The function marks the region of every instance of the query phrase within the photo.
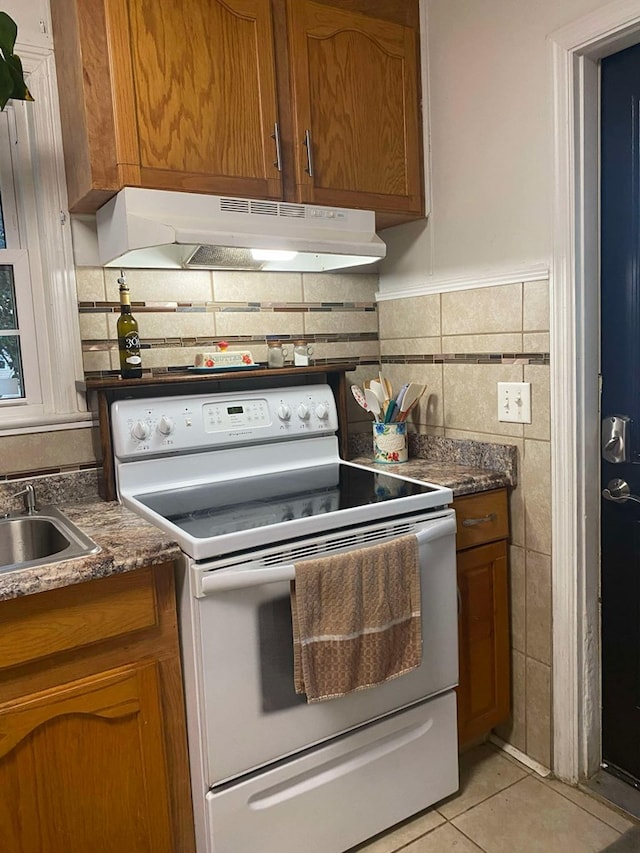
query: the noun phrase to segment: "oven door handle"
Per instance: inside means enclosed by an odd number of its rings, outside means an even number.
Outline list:
[[[205,574],[201,578],[200,595],[204,596],[217,593],[266,585],[274,583],[289,582],[295,580],[295,564],[281,564],[272,568],[231,568],[215,570]],[[419,546],[447,535],[453,536],[456,530],[455,517],[451,517],[435,520],[415,533]]]
[[[291,581],[295,579],[295,564],[281,564],[274,568],[236,569],[225,569],[213,571],[202,577],[201,586],[202,594],[207,595],[275,583]]]

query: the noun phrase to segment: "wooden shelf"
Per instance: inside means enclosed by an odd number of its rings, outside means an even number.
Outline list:
[[[351,371],[358,366],[354,363],[327,363],[298,367],[292,366],[274,369],[265,368],[232,370],[207,373],[198,373],[188,370],[151,374],[143,374],[142,378],[130,379],[123,379],[118,376],[92,377],[76,382],[76,390],[83,391],[130,389],[144,387],[148,391],[149,386],[162,387],[179,383],[216,383],[250,379],[267,380],[271,383],[276,379],[285,376],[289,377]],[[286,384],[291,384],[288,379]]]
[[[284,386],[328,383],[334,393],[338,412],[338,438],[341,457],[347,458],[347,405],[348,397],[345,373],[356,369],[357,363],[324,363],[304,367],[264,368],[202,374],[186,371],[144,375],[137,379],[122,379],[117,376],[89,378],[76,383],[77,389],[86,393],[89,407],[97,415],[100,429],[100,446],[95,448],[97,458],[102,459],[102,476],[99,483],[100,494],[106,500],[117,500],[111,428],[111,404],[117,400],[137,398],[216,393],[235,391],[248,391]]]

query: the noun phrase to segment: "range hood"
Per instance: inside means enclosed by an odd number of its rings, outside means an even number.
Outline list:
[[[100,265],[140,268],[249,270],[315,272],[351,268],[374,263],[385,256],[386,246],[375,232],[375,214],[370,211],[215,196],[203,194],[132,188],[125,188],[97,211],[96,218]]]

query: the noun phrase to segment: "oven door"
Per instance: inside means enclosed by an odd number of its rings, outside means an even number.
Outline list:
[[[383,685],[312,705],[294,691],[290,583],[294,576],[293,562],[255,567],[255,555],[226,567],[191,565],[191,594],[189,598],[189,625],[182,624],[186,671],[192,673],[198,708],[191,707],[190,733],[198,738],[206,784],[211,787],[456,686],[458,673],[455,544],[455,516],[453,510],[442,510],[421,521],[371,525],[366,528],[375,542],[412,532],[419,538],[423,655],[422,666]],[[353,550],[354,537],[362,542],[362,528],[356,537],[348,530],[334,533],[334,537],[344,539],[344,547],[333,541],[332,552]]]

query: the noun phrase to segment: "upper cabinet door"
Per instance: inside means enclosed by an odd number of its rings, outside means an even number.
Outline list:
[[[274,30],[270,0],[51,0],[51,7],[70,211],[93,212],[124,185],[280,199],[282,195],[281,171],[274,134],[278,119],[275,68]]]
[[[139,164],[141,185],[280,198],[282,193],[274,135],[277,119],[274,49],[270,0],[174,0],[163,4],[153,0],[107,0],[110,32],[114,34],[110,47],[125,161]],[[129,138],[127,129],[136,127],[135,138]],[[121,38],[121,33],[129,34],[126,43]]]
[[[384,225],[384,212],[416,216],[423,213],[422,148],[420,134],[416,31],[403,25],[307,0],[288,0],[288,14],[296,184],[300,201],[372,209],[379,213]]]

